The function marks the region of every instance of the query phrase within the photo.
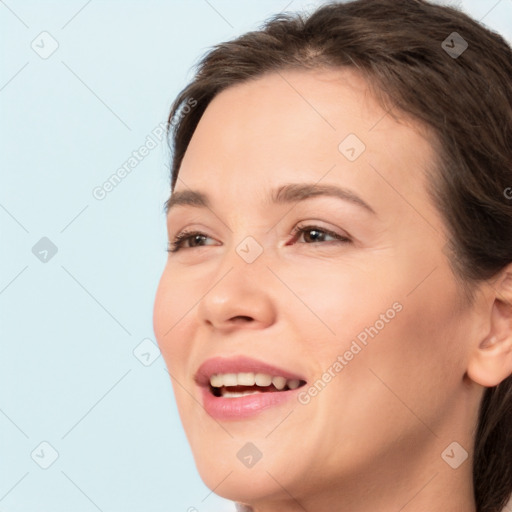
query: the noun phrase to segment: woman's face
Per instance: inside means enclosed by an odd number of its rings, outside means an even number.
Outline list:
[[[444,249],[447,241],[444,225],[427,194],[425,175],[435,156],[429,143],[411,124],[398,123],[376,103],[363,80],[350,70],[330,71],[281,71],[229,88],[215,97],[204,113],[184,156],[168,217],[169,240],[184,231],[202,233],[182,241],[180,250],[170,253],[157,292],[154,313],[155,334],[170,373],[181,418],[203,481],[220,496],[255,504],[297,502],[305,504],[314,496],[318,504],[335,487],[347,504],[357,499],[376,484],[380,499],[395,500],[401,507],[437,473],[438,477],[423,490],[425,496],[456,474],[441,455],[454,440],[467,449],[476,403],[465,376],[474,321],[462,301]],[[177,195],[195,192],[207,198],[206,207],[197,197]],[[468,462],[458,472],[472,473]]]

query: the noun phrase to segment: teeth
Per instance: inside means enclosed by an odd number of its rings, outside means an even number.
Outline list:
[[[268,374],[247,372],[245,373],[215,374],[210,377],[210,383],[212,387],[216,388],[240,386],[257,386],[266,387],[273,384],[277,390],[282,390],[286,387],[293,390],[300,386],[300,381],[296,379],[287,379],[281,376],[273,376]],[[258,391],[235,392],[224,390],[223,396],[242,396],[248,394],[258,393]]]
[[[279,377],[274,377],[272,378],[272,382],[277,389],[280,390],[284,389],[284,388],[286,384],[286,378],[277,376]]]
[[[224,374],[223,379],[223,385],[226,386],[237,386],[238,384],[238,378],[237,374]]]
[[[259,373],[255,375],[255,384],[259,386],[269,386],[272,382],[272,376],[265,374]]]
[[[239,373],[237,377],[238,385],[250,386],[254,385],[255,379],[255,374],[253,373]],[[256,382],[258,382],[257,379],[257,375],[256,378]]]
[[[222,397],[225,398],[232,398],[261,393],[258,391],[253,391],[235,392],[229,391],[225,389],[222,392]]]
[[[292,379],[294,380],[289,380],[287,383],[288,387],[293,390],[294,389],[298,388],[300,384],[300,381],[298,380]]]
[[[215,374],[210,377],[210,383],[212,387],[222,387],[223,385],[223,376],[221,375]]]

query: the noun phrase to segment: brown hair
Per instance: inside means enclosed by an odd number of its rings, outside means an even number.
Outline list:
[[[447,246],[454,275],[459,279],[470,303],[476,285],[497,275],[512,259],[512,86],[512,51],[503,38],[454,8],[437,5],[421,0],[358,0],[346,3],[327,3],[308,16],[297,14],[280,14],[267,21],[261,30],[247,33],[234,40],[217,45],[200,61],[195,78],[177,97],[168,116],[173,158],[171,172],[171,192],[175,186],[181,162],[198,122],[212,98],[227,87],[272,72],[289,68],[352,67],[359,71],[386,107],[411,116],[431,131],[436,152],[436,172],[431,174],[429,182],[431,197],[442,215],[449,234]],[[486,389],[480,408],[474,451],[473,481],[478,512],[501,512],[512,492],[512,375],[496,386]],[[181,109],[192,102],[195,106],[184,116]]]

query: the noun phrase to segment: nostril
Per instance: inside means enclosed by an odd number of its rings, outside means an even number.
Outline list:
[[[240,320],[243,321],[251,321],[254,319],[252,318],[253,317],[240,315],[232,318],[236,322]]]

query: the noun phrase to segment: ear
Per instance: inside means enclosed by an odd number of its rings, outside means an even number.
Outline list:
[[[471,355],[468,365],[467,375],[475,382],[485,387],[494,387],[512,374],[512,263],[500,273],[498,279],[492,284],[494,291],[491,295],[492,303],[488,334],[482,339]]]

